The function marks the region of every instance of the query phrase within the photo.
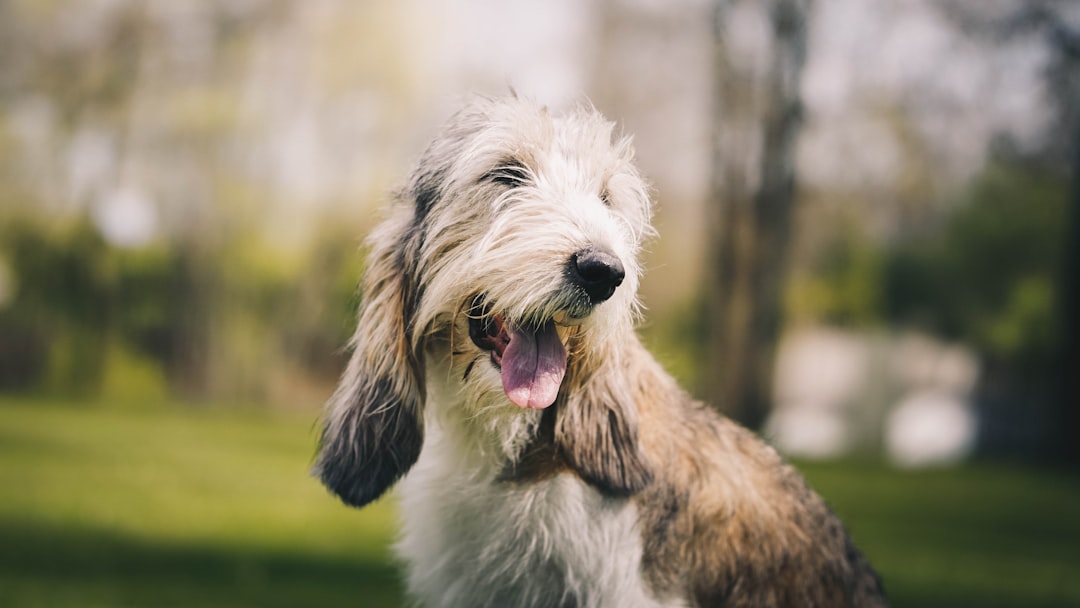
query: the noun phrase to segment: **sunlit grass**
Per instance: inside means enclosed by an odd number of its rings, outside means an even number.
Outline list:
[[[183,407],[134,410],[95,406],[68,406],[0,401],[0,605],[308,605],[399,605],[399,583],[387,549],[395,528],[392,506],[385,501],[360,511],[345,508],[307,474],[315,444],[315,412],[304,415]]]
[[[315,413],[288,413],[177,405],[126,409],[114,406],[30,402],[0,399],[0,606],[401,606],[400,572],[387,551],[396,527],[392,503],[385,501],[362,510],[346,509],[307,474],[316,440]],[[984,466],[914,473],[897,472],[880,465],[800,463],[799,467],[845,521],[860,546],[880,570],[894,606],[931,607],[977,606],[1050,607],[1080,605],[1080,478],[1029,470]]]

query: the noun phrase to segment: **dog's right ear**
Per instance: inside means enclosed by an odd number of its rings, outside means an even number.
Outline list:
[[[416,258],[415,243],[410,237],[414,211],[403,207],[398,213],[379,227],[369,240],[371,245],[362,282],[358,327],[351,341],[352,356],[340,383],[329,402],[314,472],[328,488],[349,505],[359,507],[377,499],[410,469],[419,456],[423,440],[422,412],[424,393],[421,349],[413,341],[413,318],[418,296],[415,290]]]

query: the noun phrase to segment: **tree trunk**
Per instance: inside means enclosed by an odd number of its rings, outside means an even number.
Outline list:
[[[773,360],[781,322],[781,303],[794,198],[794,156],[801,115],[799,84],[806,51],[806,22],[809,0],[719,0],[715,6],[714,102],[712,202],[707,211],[707,253],[702,316],[704,335],[701,394],[726,414],[755,429],[764,421],[770,409]],[[753,36],[754,26],[766,34],[763,40]]]
[[[1055,457],[1071,468],[1076,469],[1080,463],[1080,126],[1074,126],[1076,134],[1073,141],[1072,192],[1065,246],[1065,257],[1062,268],[1059,302],[1063,334],[1062,361],[1060,372],[1060,390],[1054,405],[1053,420],[1056,424],[1054,441]]]
[[[1072,135],[1068,148],[1071,165],[1071,201],[1065,239],[1065,258],[1063,262],[1059,296],[1060,316],[1063,333],[1061,376],[1060,387],[1055,404],[1052,423],[1056,425],[1055,454],[1065,465],[1074,470],[1080,469],[1080,31],[1071,28],[1060,18],[1052,22],[1052,39],[1060,56],[1062,77],[1056,88],[1064,131]]]

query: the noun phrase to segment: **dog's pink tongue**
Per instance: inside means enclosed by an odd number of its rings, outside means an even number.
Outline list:
[[[501,358],[501,373],[504,390],[511,401],[522,408],[546,408],[554,402],[566,370],[567,355],[558,335],[553,321],[549,321],[534,334],[517,328],[510,331],[510,340]]]

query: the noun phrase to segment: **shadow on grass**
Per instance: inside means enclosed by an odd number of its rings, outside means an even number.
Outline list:
[[[104,531],[45,528],[38,524],[0,521],[0,605],[7,606],[277,606],[353,606],[392,607],[402,605],[400,578],[392,563],[305,553],[280,553],[240,547],[168,544],[124,536]]]
[[[886,583],[886,594],[891,608],[965,608],[969,607],[988,608],[1066,608],[1077,605],[1070,601],[1053,597],[1040,597],[1034,598],[1013,594],[996,594],[974,585],[939,585],[932,587],[916,584],[903,584],[890,586]]]

